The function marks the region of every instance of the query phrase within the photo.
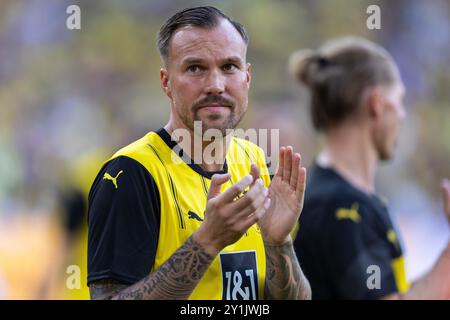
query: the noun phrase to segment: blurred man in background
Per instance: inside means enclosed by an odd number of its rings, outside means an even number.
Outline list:
[[[291,147],[280,149],[280,164],[274,179],[270,181],[263,151],[248,141],[227,136],[227,130],[235,128],[247,110],[250,79],[250,66],[246,61],[248,37],[243,27],[213,7],[198,7],[180,11],[167,20],[158,34],[158,46],[165,65],[160,72],[161,86],[171,103],[170,119],[165,127],[153,132],[119,151],[103,166],[93,184],[89,197],[88,282],[92,299],[225,299],[229,300],[252,299],[306,299],[310,297],[309,285],[299,266],[290,235],[302,208],[306,173],[299,154],[293,152]],[[219,162],[211,161],[212,157],[205,152],[211,141],[205,141],[203,135],[207,129],[214,129],[220,133],[215,156],[219,155]],[[200,150],[201,163],[191,161]],[[181,131],[188,134],[181,139],[175,133]],[[193,125],[196,120],[202,122],[200,130]]]
[[[291,68],[299,81],[310,90],[312,120],[315,128],[324,133],[325,145],[313,165],[310,174],[304,209],[299,222],[299,231],[295,243],[296,252],[311,286],[314,299],[419,299],[423,298],[440,299],[450,299],[450,243],[446,248],[430,272],[410,286],[407,282],[400,237],[394,227],[385,201],[377,195],[375,188],[375,174],[379,161],[391,159],[394,153],[401,123],[406,114],[403,104],[405,89],[397,67],[390,55],[380,46],[361,38],[341,38],[326,43],[318,51],[300,50],[291,57]],[[443,185],[445,211],[450,221],[450,185],[446,180]]]

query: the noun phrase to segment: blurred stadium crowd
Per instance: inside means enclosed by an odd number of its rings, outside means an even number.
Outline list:
[[[305,97],[288,76],[287,59],[294,50],[305,47],[314,47],[328,38],[350,34],[365,37],[381,44],[391,52],[399,66],[407,88],[408,117],[404,124],[398,152],[394,161],[383,166],[378,178],[378,187],[389,200],[391,209],[403,234],[409,279],[414,279],[429,268],[445,244],[449,234],[440,199],[439,184],[441,178],[450,174],[450,0],[398,0],[394,1],[342,0],[279,0],[220,1],[112,0],[85,1],[1,0],[0,5],[0,299],[73,298],[88,298],[86,283],[86,233],[85,218],[81,216],[90,185],[101,164],[118,148],[165,124],[169,113],[168,101],[160,89],[159,78],[160,59],[155,46],[156,34],[164,19],[177,10],[191,5],[210,4],[218,7],[244,25],[250,36],[248,60],[253,64],[249,111],[240,127],[245,128],[280,128],[281,144],[290,144],[300,151],[307,164],[312,161],[320,142],[311,127]],[[81,7],[81,30],[68,30],[66,7],[75,3]],[[378,4],[382,11],[380,30],[368,30],[366,8],[371,4]],[[81,265],[81,290],[66,289],[68,265]]]

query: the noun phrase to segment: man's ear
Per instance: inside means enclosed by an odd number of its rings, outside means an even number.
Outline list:
[[[250,87],[251,79],[251,64],[249,63],[247,63],[246,68],[246,78],[248,87]]]
[[[366,97],[366,105],[368,109],[368,112],[371,118],[378,118],[384,111],[384,97],[383,90],[379,87],[371,87],[370,89],[369,87]]]
[[[169,74],[166,68],[161,68],[160,71],[160,83],[161,87],[166,95],[170,98],[172,98],[172,95],[170,83]]]

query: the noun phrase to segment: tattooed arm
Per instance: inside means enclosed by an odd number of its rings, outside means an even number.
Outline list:
[[[311,291],[309,283],[301,269],[293,247],[292,240],[291,240],[281,245],[273,245],[265,242],[266,260],[266,276],[265,295],[266,299],[303,300],[307,300],[311,299]]]
[[[160,268],[135,284],[128,286],[120,283],[114,280],[108,279],[97,281],[90,285],[90,291],[91,299],[133,299],[137,300],[146,299],[187,299],[194,289],[199,281],[210,265],[214,258],[203,249],[191,236]]]
[[[122,290],[128,287],[128,285],[122,283],[116,280],[107,278],[109,279],[104,279],[98,280],[92,283],[89,288],[90,292],[90,298],[93,300],[109,300],[118,293]]]

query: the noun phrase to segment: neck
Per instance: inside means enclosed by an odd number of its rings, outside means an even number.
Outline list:
[[[375,175],[378,159],[376,151],[371,141],[369,131],[363,126],[354,125],[352,126],[348,125],[332,129],[328,131],[325,137],[325,146],[318,158],[318,164],[327,167],[331,167],[352,184],[359,189],[367,193],[375,193]]]
[[[176,129],[183,129],[182,139],[176,139],[176,137],[172,136],[173,138],[188,156],[206,172],[214,172],[223,170],[227,152],[230,142],[231,135],[211,141],[204,141],[202,136],[192,130],[187,128],[183,125],[176,126],[171,121],[163,127],[171,136]]]

